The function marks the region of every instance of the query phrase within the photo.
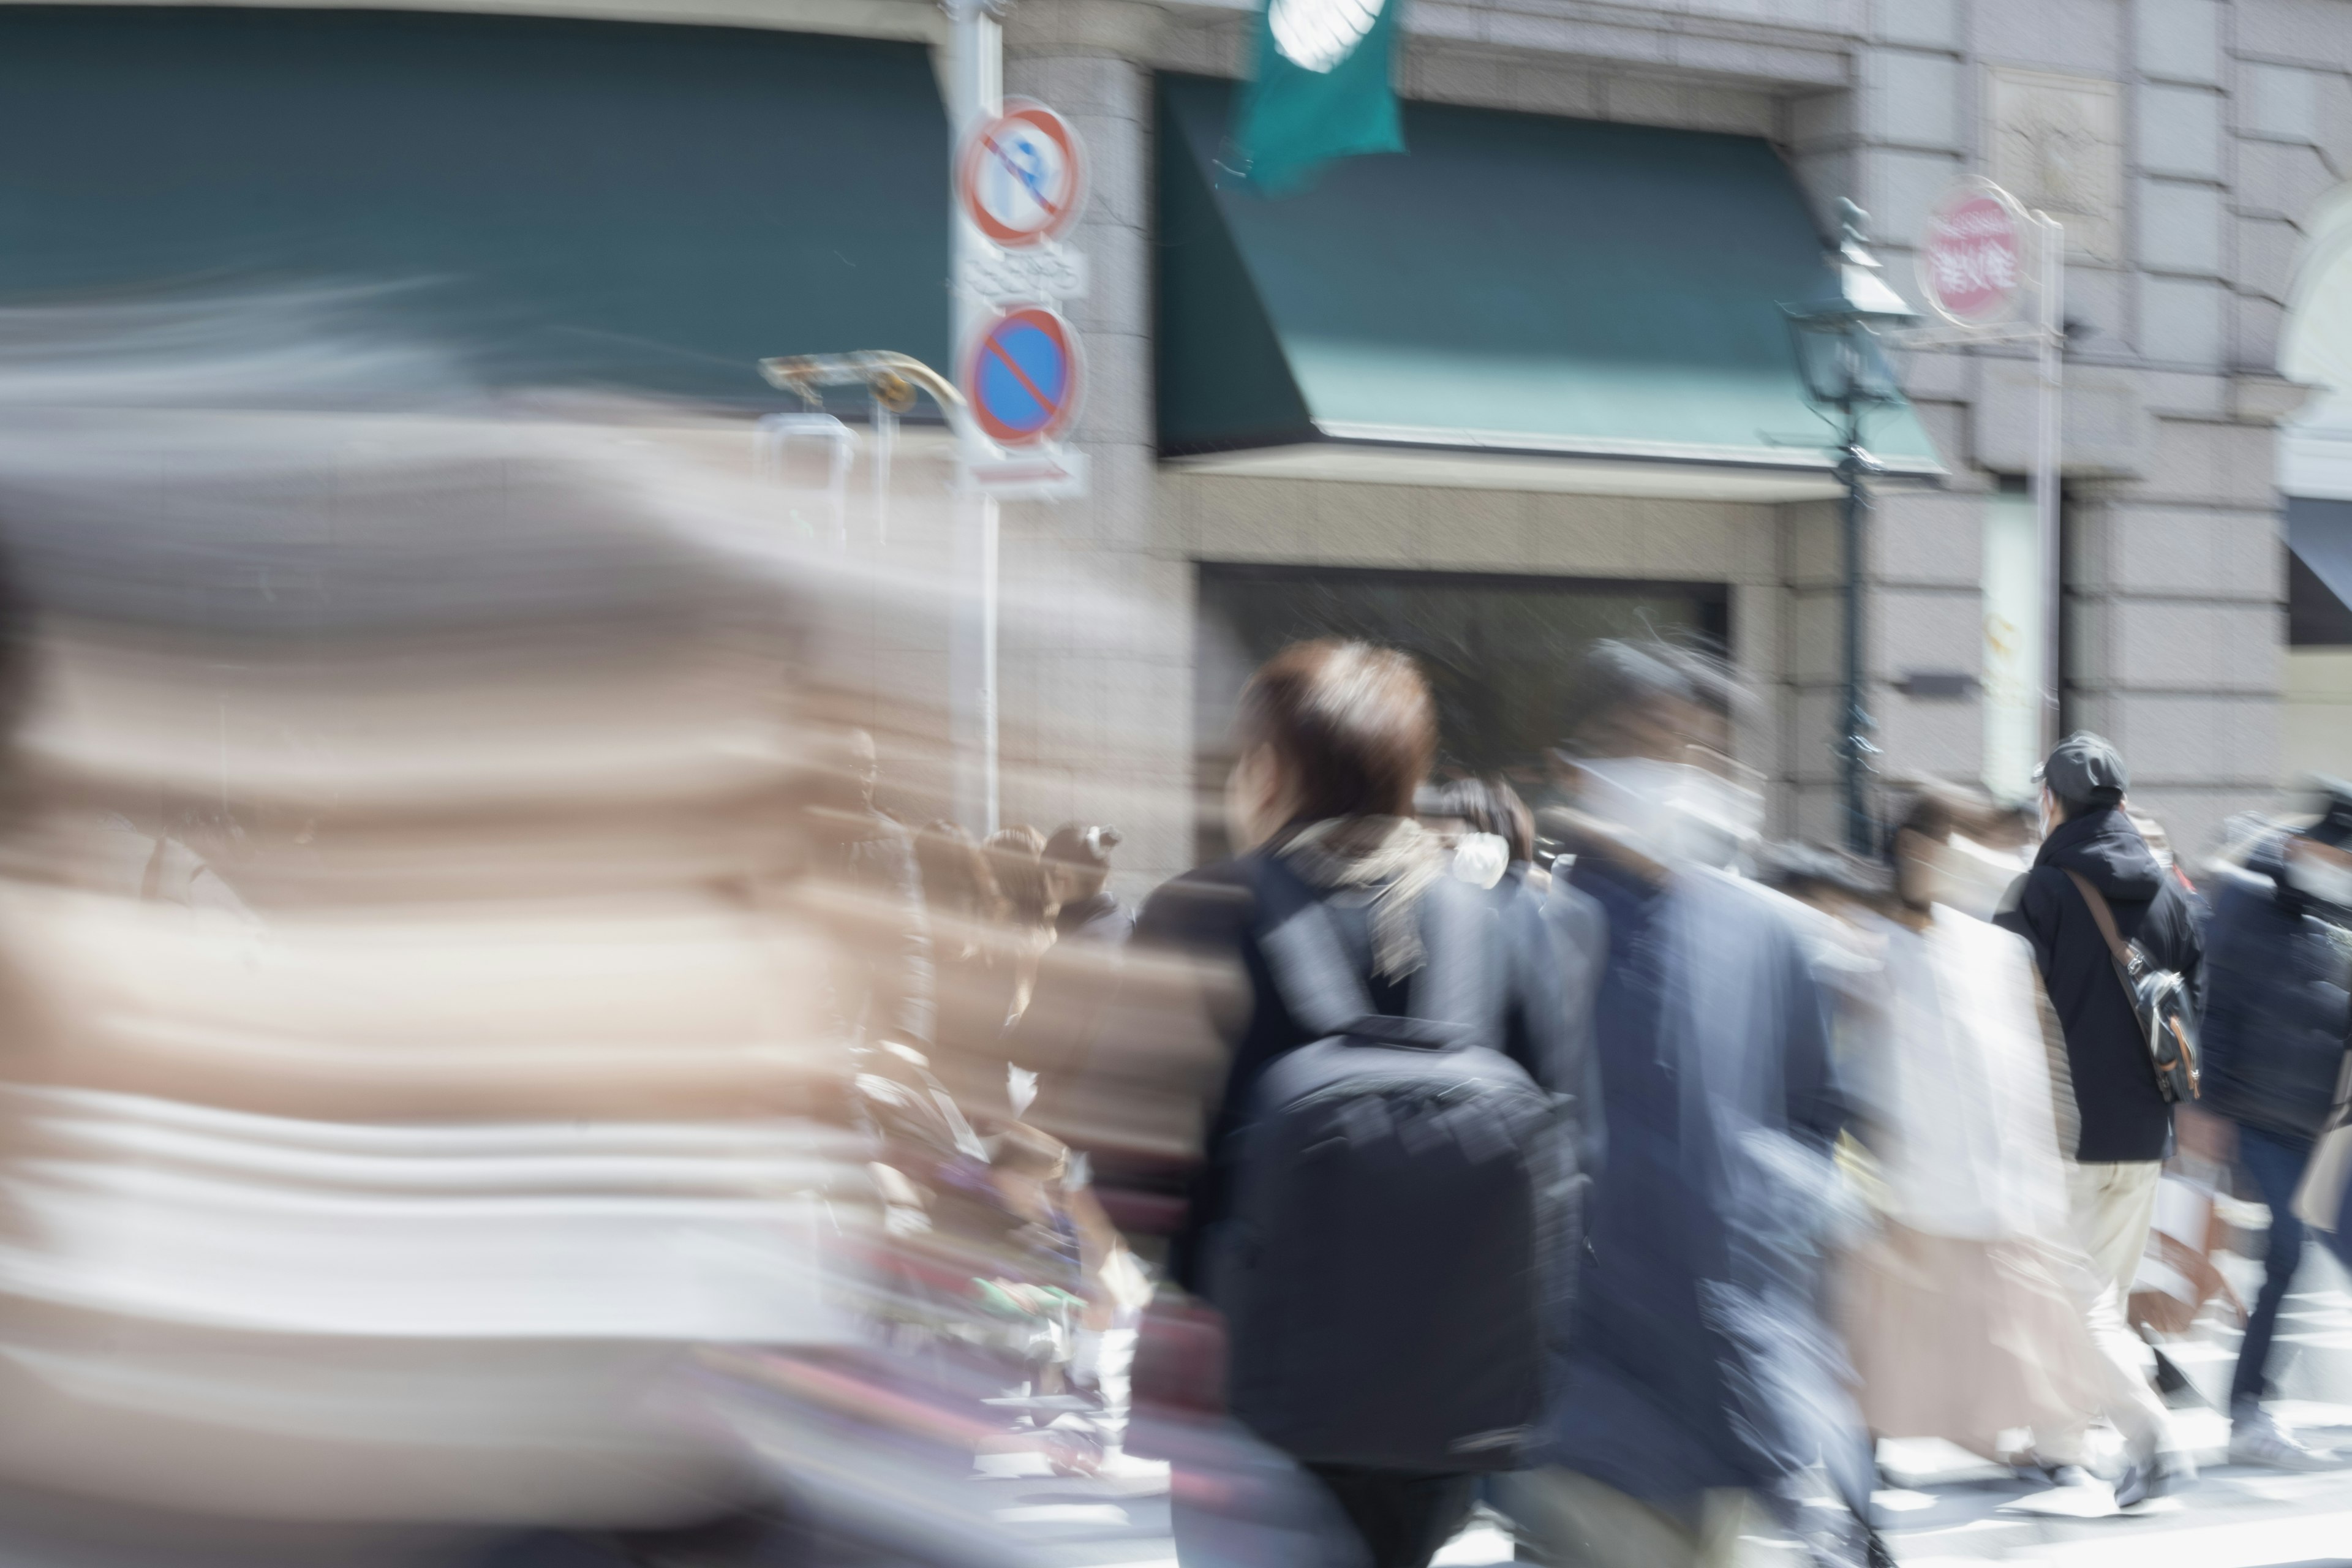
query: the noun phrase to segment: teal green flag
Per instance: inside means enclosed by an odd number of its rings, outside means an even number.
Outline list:
[[[1397,13],[1406,0],[1269,0],[1259,23],[1256,75],[1243,93],[1233,139],[1234,171],[1247,184],[1269,195],[1302,189],[1323,163],[1349,155],[1406,150],[1391,72]]]

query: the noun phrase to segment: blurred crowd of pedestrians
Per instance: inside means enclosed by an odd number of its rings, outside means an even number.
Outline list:
[[[2352,790],[2328,784],[2308,826],[2251,825],[2197,885],[2129,801],[2125,759],[2095,734],[2068,736],[2042,767],[2038,814],[1930,782],[1902,792],[1881,860],[1761,838],[1762,802],[1727,758],[1745,694],[1724,665],[1696,647],[1655,639],[1596,645],[1535,810],[1502,779],[1438,777],[1436,713],[1409,658],[1357,643],[1294,646],[1259,670],[1242,699],[1223,824],[1237,854],[1160,887],[1132,914],[1110,891],[1111,827],[1007,828],[978,845],[950,822],[905,832],[871,809],[871,742],[853,743],[844,873],[891,892],[907,911],[903,941],[874,949],[858,1009],[929,1058],[991,1150],[1042,1181],[1030,1210],[1066,1234],[1080,1319],[1135,1359],[1132,1400],[1102,1395],[1098,1349],[1066,1385],[1092,1393],[1090,1463],[1170,1459],[1181,1561],[1420,1568],[1482,1503],[1510,1521],[1523,1560],[1594,1565],[1717,1563],[1758,1527],[1794,1536],[1822,1563],[1888,1562],[1872,1521],[1875,1438],[1934,1437],[2127,1508],[2195,1480],[2161,1394],[2161,1343],[2219,1294],[2211,1200],[2239,1169],[2272,1215],[2264,1266],[2231,1391],[2232,1459],[2298,1468],[2333,1463],[2264,1413],[2266,1355],[2304,1239],[2295,1191],[2342,1096],[2352,942]],[[908,986],[935,976],[937,1017]]]
[[[2096,734],[2069,735],[2041,769],[2038,809],[1927,781],[1895,789],[1880,858],[1766,839],[1761,796],[1729,757],[1747,697],[1727,666],[1697,646],[1655,638],[1594,645],[1546,773],[1514,782],[1444,772],[1431,689],[1405,655],[1351,642],[1298,644],[1263,666],[1242,695],[1222,825],[1234,853],[1125,904],[1114,889],[1118,828],[1087,821],[991,833],[891,816],[874,737],[843,729],[791,792],[788,847],[750,879],[748,897],[817,909],[829,929],[811,1006],[856,1066],[840,1114],[868,1138],[881,1233],[866,1269],[882,1360],[783,1358],[728,1367],[858,1433],[872,1473],[927,1454],[875,1496],[910,1497],[971,1455],[1027,1454],[1065,1475],[1167,1475],[1177,1551],[1186,1568],[1422,1568],[1479,1508],[1507,1522],[1522,1561],[1612,1568],[1728,1563],[1742,1536],[1776,1531],[1824,1564],[1890,1563],[1873,1510],[1878,1438],[1932,1438],[2128,1509],[2197,1479],[2163,1393],[2181,1384],[2161,1349],[2210,1308],[2244,1319],[2229,1411],[2233,1460],[2296,1469],[2336,1462],[2273,1417],[2270,1357],[2312,1215],[2332,1231],[2344,1165],[2318,1156],[2344,1115],[2352,972],[2352,787],[2326,783],[2307,820],[2245,823],[2192,877],[2131,800],[2126,760]],[[143,897],[243,911],[194,827],[142,847]],[[2240,1304],[2210,1258],[2227,1194],[2268,1209],[2262,1289]],[[986,1556],[950,1519],[913,1536],[947,1561]]]

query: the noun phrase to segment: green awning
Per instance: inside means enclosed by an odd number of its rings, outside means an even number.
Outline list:
[[[947,127],[926,46],[754,29],[426,12],[112,5],[0,8],[0,307],[295,288],[368,289],[362,324],[423,333],[453,344],[491,383],[592,384],[700,398],[774,403],[754,367],[762,355],[875,349],[901,351],[944,368],[949,352]]]
[[[1654,493],[1783,497],[1832,493],[1825,422],[1807,406],[1780,306],[1813,295],[1824,280],[1823,245],[1792,175],[1761,139],[1423,104],[1404,107],[1409,153],[1333,164],[1308,194],[1274,201],[1215,183],[1231,88],[1219,80],[1161,77],[1158,434],[1164,458],[1237,471]],[[1890,473],[1931,478],[1943,471],[1927,435],[1907,406],[1877,417],[1866,438]]]

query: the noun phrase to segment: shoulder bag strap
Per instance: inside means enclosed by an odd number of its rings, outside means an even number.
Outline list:
[[[2110,909],[2103,895],[2080,873],[2067,869],[2063,874],[2073,882],[2081,895],[2121,972],[2128,974],[2133,962],[2131,952],[2120,937],[2113,921]]]

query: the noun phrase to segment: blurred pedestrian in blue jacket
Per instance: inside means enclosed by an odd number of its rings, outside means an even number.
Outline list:
[[[1547,1561],[1567,1565],[1718,1562],[1759,1511],[1807,1537],[1820,1561],[1863,1561],[1869,1448],[1847,1391],[1848,1369],[1821,1315],[1823,1266],[1839,1204],[1831,1150],[1845,1114],[1832,1078],[1826,1006],[1788,901],[1724,870],[1753,844],[1761,803],[1731,782],[1724,757],[1735,687],[1717,662],[1673,644],[1597,644],[1586,664],[1587,707],[1574,731],[1572,806],[1558,819],[1579,856],[1548,905],[1566,955],[1603,954],[1589,1021],[1600,1070],[1607,1155],[1590,1202],[1587,1249],[1533,1472],[1514,1479],[1507,1507]],[[1801,1507],[1823,1478],[1853,1512]]]
[[[2208,998],[2203,1027],[2205,1107],[2234,1126],[2237,1162],[2255,1181],[2271,1212],[2263,1284],[2249,1317],[2231,1387],[2232,1461],[2300,1469],[2333,1464],[2336,1456],[2307,1447],[2262,1408],[2278,1314],[2300,1261],[2305,1229],[2293,1213],[2293,1195],[2337,1090],[2352,1016],[2352,784],[2326,781],[2320,820],[2298,833],[2275,836],[2257,845],[2242,871],[2223,871],[2207,945]]]

